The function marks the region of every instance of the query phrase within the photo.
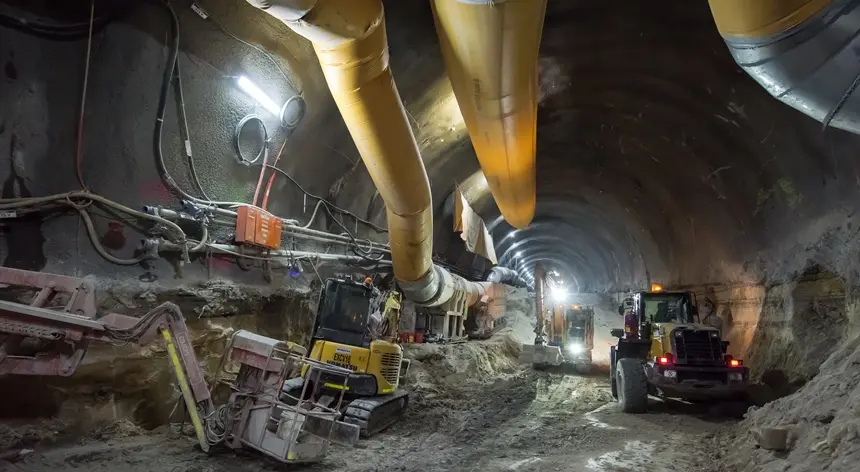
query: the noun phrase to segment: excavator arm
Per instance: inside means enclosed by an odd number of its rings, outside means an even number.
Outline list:
[[[87,280],[72,277],[0,267],[0,283],[6,285],[8,290],[20,290],[23,298],[35,289],[35,295],[26,303],[0,300],[0,375],[44,375],[71,376],[80,364],[91,341],[119,344],[130,343],[144,345],[162,338],[166,343],[168,354],[199,441],[204,451],[209,449],[201,414],[205,417],[212,414],[215,410],[207,384],[194,352],[186,324],[179,307],[172,303],[166,302],[139,318],[110,313],[98,319],[93,285]]]

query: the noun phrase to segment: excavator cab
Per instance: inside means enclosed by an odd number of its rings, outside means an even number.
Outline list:
[[[373,287],[362,283],[355,282],[350,279],[327,279],[320,296],[318,304],[317,314],[314,320],[312,343],[319,340],[354,346],[365,346],[366,342],[371,306],[373,295]]]
[[[369,280],[359,282],[349,278],[337,279],[331,278],[326,281],[321,292],[314,324],[309,357],[313,360],[351,370],[346,383],[322,377],[322,393],[327,392],[333,398],[339,392],[344,391],[348,402],[343,411],[343,422],[358,424],[362,436],[367,437],[387,427],[399,418],[405,410],[408,403],[406,391],[398,390],[402,358],[402,348],[392,341],[395,336],[378,337],[378,330],[373,329],[371,319],[378,304],[388,310],[396,304],[377,302],[384,298]],[[289,380],[285,385],[285,391],[297,391],[302,387],[305,374],[302,378]],[[376,324],[397,325],[388,319],[397,319],[384,313],[385,319]],[[399,294],[391,291],[386,298],[395,298],[399,299]]]

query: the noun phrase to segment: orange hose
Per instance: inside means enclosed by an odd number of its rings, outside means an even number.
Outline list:
[[[262,203],[262,209],[266,210],[269,196],[272,185],[275,177],[275,173],[272,173],[269,178],[264,195]],[[277,155],[272,164],[273,167],[276,167],[287,142],[287,139],[285,139],[280,148]],[[266,166],[264,163],[264,170]]]

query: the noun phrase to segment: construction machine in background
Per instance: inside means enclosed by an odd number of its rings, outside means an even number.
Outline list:
[[[339,279],[327,279],[321,292],[311,340],[310,358],[321,363],[341,367],[350,370],[348,385],[323,377],[320,384],[307,390],[308,376],[303,376],[288,380],[283,388],[285,392],[296,394],[302,390],[316,393],[315,401],[324,403],[338,394],[345,394],[346,402],[342,405],[343,421],[357,425],[362,437],[368,437],[389,426],[402,416],[408,405],[408,393],[399,388],[403,357],[401,345],[395,343],[399,321],[401,294],[393,290],[382,292],[374,288],[370,279],[360,282],[349,278]]]
[[[593,307],[576,304],[555,304],[553,308],[548,339],[548,345],[561,347],[564,362],[575,366],[580,373],[589,373],[592,362],[592,352],[594,345],[594,312]]]
[[[732,399],[745,396],[748,379],[748,370],[741,361],[727,354],[728,342],[722,340],[720,330],[700,323],[694,294],[690,292],[664,292],[659,284],[654,284],[651,290],[635,293],[619,307],[619,315],[624,316],[624,328],[611,330],[612,336],[618,338],[617,345],[610,348],[611,383],[612,395],[618,400],[624,412],[639,413],[646,411],[649,395],[694,401]]]
[[[194,350],[183,315],[176,305],[166,302],[139,318],[110,313],[98,317],[94,285],[85,279],[0,267],[0,284],[20,292],[17,299],[26,303],[0,300],[0,375],[72,376],[79,366],[90,342],[145,345],[162,338],[167,348],[167,354],[198,441],[203,452],[218,444],[234,449],[253,449],[283,462],[314,462],[324,458],[333,439],[348,443],[358,437],[358,426],[340,421],[343,394],[337,395],[325,404],[314,402],[323,378],[348,388],[351,370],[308,359],[305,348],[292,342],[280,341],[242,330],[233,333],[226,345],[215,379],[230,391],[228,402],[216,408]],[[286,378],[302,371],[310,382],[291,400],[283,398],[282,386]]]
[[[560,294],[560,286],[550,280],[542,266],[538,263],[535,269],[536,324],[535,331],[535,342],[531,345],[523,344],[523,360],[530,361],[535,369],[542,370],[552,366],[571,365],[580,373],[589,373],[591,368],[594,343],[594,312],[593,307],[567,303],[559,297],[546,296],[548,291],[555,289],[556,295]],[[551,303],[547,303],[551,298],[555,298]]]

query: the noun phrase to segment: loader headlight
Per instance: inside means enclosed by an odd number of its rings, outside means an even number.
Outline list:
[[[567,346],[567,349],[569,353],[574,355],[581,354],[584,350],[584,346],[581,344],[575,343],[577,344],[571,344]]]

